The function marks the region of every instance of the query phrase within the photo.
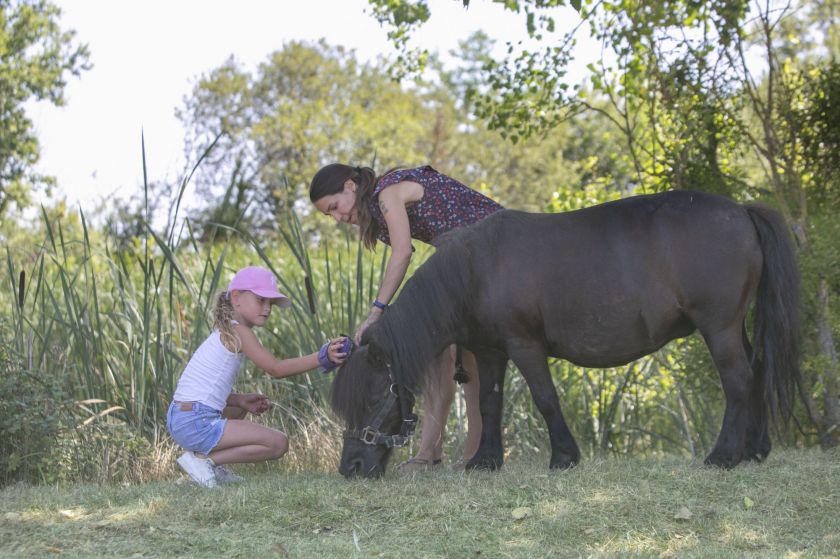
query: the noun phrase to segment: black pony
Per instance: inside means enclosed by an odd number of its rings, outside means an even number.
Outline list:
[[[551,446],[550,468],[567,468],[578,462],[581,454],[562,414],[546,361],[548,356],[560,357],[584,367],[615,367],[654,352],[667,342],[700,330],[721,377],[726,403],[721,432],[705,463],[729,468],[744,460],[763,460],[771,449],[767,418],[788,420],[792,395],[799,382],[799,276],[784,222],[775,211],[755,204],[741,205],[722,197],[700,192],[677,191],[629,198],[567,213],[542,215],[503,210],[474,225],[455,231],[406,283],[398,299],[366,333],[362,343],[338,372],[332,388],[332,406],[348,425],[339,472],[345,475],[381,476],[392,448],[406,443],[414,427],[413,395],[422,391],[428,365],[452,342],[474,351],[478,362],[483,430],[480,448],[466,467],[496,469],[503,464],[501,421],[504,374],[510,358],[521,372],[548,427]],[[747,335],[745,319],[751,302],[755,303],[752,345]]]

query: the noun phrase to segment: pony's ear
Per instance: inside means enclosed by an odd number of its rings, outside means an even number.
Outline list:
[[[386,367],[388,363],[386,354],[383,348],[374,340],[369,341],[367,359],[370,364],[378,368],[382,368]]]

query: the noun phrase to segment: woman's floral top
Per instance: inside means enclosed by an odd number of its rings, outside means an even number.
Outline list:
[[[452,178],[438,172],[429,165],[412,169],[401,169],[393,171],[380,178],[374,190],[370,203],[370,210],[379,227],[378,238],[385,243],[390,245],[387,225],[378,203],[379,193],[388,186],[405,181],[418,182],[424,189],[423,197],[417,202],[406,207],[409,220],[411,237],[430,244],[435,244],[435,239],[440,235],[453,229],[480,221],[491,214],[503,209],[501,205]]]

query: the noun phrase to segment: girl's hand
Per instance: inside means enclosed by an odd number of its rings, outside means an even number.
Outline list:
[[[240,394],[238,406],[255,415],[260,415],[268,409],[270,405],[268,398],[262,394],[251,393],[249,394]]]
[[[349,349],[345,352],[345,346],[347,338],[344,336],[332,339],[328,348],[328,358],[333,364],[340,365],[346,360],[349,355]]]
[[[368,317],[358,328],[354,338],[356,345],[360,345],[362,336],[365,330],[369,327],[381,317],[382,311],[378,309],[373,309]]]
[[[343,336],[329,341],[322,346],[317,353],[318,361],[325,373],[330,371],[342,364],[346,359],[349,354],[350,343],[347,337]]]

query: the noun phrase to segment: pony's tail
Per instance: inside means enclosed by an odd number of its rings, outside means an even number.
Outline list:
[[[766,399],[772,420],[786,428],[793,414],[793,395],[801,389],[801,380],[799,366],[801,339],[800,308],[800,282],[797,262],[786,224],[779,213],[767,207],[750,203],[746,208],[757,231],[763,258],[763,264],[754,313],[754,336],[753,369],[762,373]]]

